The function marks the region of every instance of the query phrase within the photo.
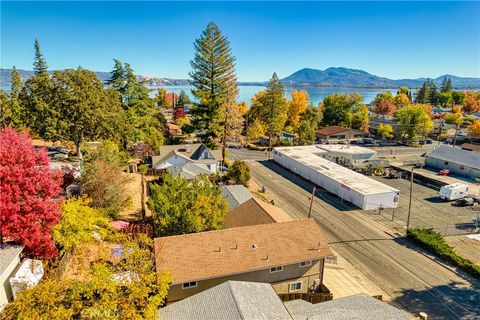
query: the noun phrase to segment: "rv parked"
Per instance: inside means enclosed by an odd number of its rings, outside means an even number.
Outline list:
[[[459,199],[464,197],[468,195],[468,193],[469,189],[467,185],[460,183],[455,183],[453,184],[442,186],[439,192],[439,197],[443,200],[447,201],[451,201]]]

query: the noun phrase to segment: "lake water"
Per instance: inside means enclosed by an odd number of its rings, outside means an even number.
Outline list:
[[[336,93],[358,93],[364,97],[364,103],[371,103],[378,93],[389,91],[395,96],[397,89],[372,89],[350,88],[328,87],[314,88],[308,87],[310,88],[285,88],[287,96],[290,100],[290,92],[294,90],[304,90],[308,92],[310,98],[316,106],[328,95]],[[239,86],[239,92],[238,101],[241,102],[245,101],[251,103],[251,98],[258,92],[266,88],[262,86]],[[192,86],[148,86],[152,90],[150,95],[154,97],[156,93],[156,89],[162,87],[166,88],[169,92],[173,92],[179,94],[181,90],[184,90],[190,97],[193,101],[193,96],[191,93]],[[2,87],[1,90],[10,91],[10,87]]]
[[[316,106],[328,95],[336,93],[358,93],[364,97],[364,103],[371,103],[378,93],[389,91],[395,96],[397,89],[371,89],[349,88],[327,87],[322,87],[320,88],[285,88],[287,96],[290,100],[290,93],[294,90],[304,90],[308,92],[310,98]],[[239,86],[239,92],[238,101],[242,102],[245,101],[250,103],[251,98],[258,92],[266,88],[262,86]],[[173,92],[179,94],[182,89],[193,99],[191,92],[192,86],[164,86],[169,92]],[[155,89],[162,87],[158,87],[148,87],[153,90],[151,95],[155,97]]]

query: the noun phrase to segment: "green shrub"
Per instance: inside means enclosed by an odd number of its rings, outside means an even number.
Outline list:
[[[440,234],[431,228],[425,228],[421,229],[413,228],[409,228],[407,232],[407,238],[419,246],[436,255],[454,265],[478,279],[480,279],[480,266],[469,260],[460,256],[455,252],[454,248],[449,245]]]

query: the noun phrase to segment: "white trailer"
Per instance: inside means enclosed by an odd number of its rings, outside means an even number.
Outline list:
[[[443,200],[447,201],[451,201],[459,199],[464,197],[468,195],[469,189],[470,188],[466,185],[461,183],[456,183],[448,185],[442,186],[439,192],[439,197]]]
[[[397,208],[399,199],[399,190],[367,177],[354,171],[336,164],[323,158],[327,152],[314,146],[302,146],[300,147],[290,147],[274,148],[273,153],[273,159],[281,165],[306,179],[364,210],[371,210],[383,208]]]

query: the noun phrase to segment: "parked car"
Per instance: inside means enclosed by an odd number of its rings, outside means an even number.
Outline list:
[[[463,197],[465,198],[457,199],[454,203],[453,201],[452,205],[460,207],[471,206],[475,206],[479,204],[480,203],[480,199],[475,197]]]
[[[445,176],[450,174],[450,171],[447,169],[443,169],[439,171],[440,176],[441,175],[444,175]]]

